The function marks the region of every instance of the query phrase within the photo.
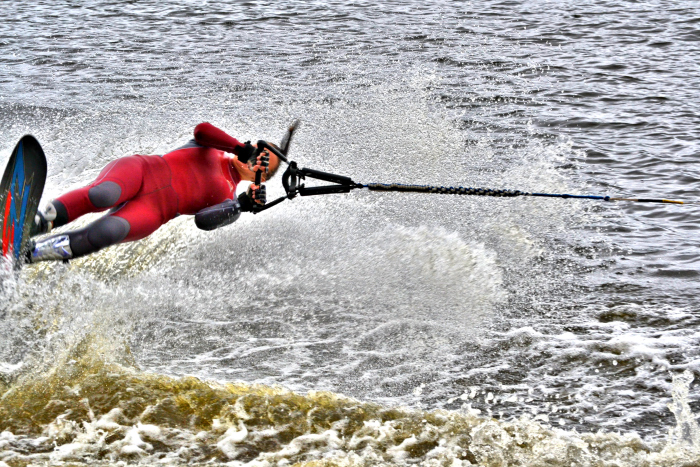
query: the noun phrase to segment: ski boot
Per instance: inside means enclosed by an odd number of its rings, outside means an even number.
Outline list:
[[[32,240],[26,257],[28,263],[35,263],[40,261],[55,260],[62,260],[67,263],[73,256],[70,246],[70,239],[68,235],[63,234],[50,237],[36,242]]]
[[[38,210],[36,216],[35,214],[34,222],[31,227],[30,234],[31,237],[48,233],[52,230],[57,215],[57,211],[53,203],[50,202],[46,204],[43,210]]]

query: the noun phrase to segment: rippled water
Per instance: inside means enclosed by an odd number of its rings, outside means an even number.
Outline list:
[[[576,433],[600,432],[598,442],[615,446],[610,457],[595,449],[580,457],[582,466],[616,458],[624,465],[676,465],[678,451],[696,460],[698,393],[690,379],[700,373],[698,207],[544,199],[506,199],[356,192],[351,194],[297,199],[216,232],[198,232],[190,218],[178,218],[148,239],[71,263],[27,268],[19,278],[6,277],[0,320],[0,388],[9,391],[0,402],[1,461],[12,465],[65,444],[52,461],[136,460],[160,451],[178,461],[301,462],[345,452],[348,462],[389,463],[468,461],[491,465],[520,459],[503,437],[545,432],[542,450],[558,460],[556,446],[583,446]],[[108,160],[130,154],[161,154],[186,142],[197,122],[209,121],[241,139],[279,139],[293,117],[303,121],[291,154],[301,165],[348,175],[360,182],[422,183],[700,200],[698,159],[700,10],[694,2],[278,2],[144,2],[117,4],[90,2],[37,5],[11,1],[0,21],[0,152],[7,157],[20,135],[32,132],[42,143],[49,159],[48,198],[90,181]],[[198,415],[196,396],[179,396],[182,374],[225,383],[277,385],[296,391],[332,391],[372,404],[365,431],[312,424],[295,434],[242,417],[204,415],[201,424],[147,409],[185,398]],[[428,416],[437,431],[409,428],[390,443],[337,444],[327,430],[352,438],[386,439],[386,423],[404,419],[380,414],[405,405],[408,418]],[[275,443],[235,441],[241,422],[251,432],[265,426],[279,434]],[[13,412],[33,398],[35,385],[51,387],[52,406]],[[326,448],[293,450],[296,437],[324,432]],[[212,389],[216,407],[228,407],[234,397]],[[119,396],[105,403],[94,388],[102,384]],[[104,380],[103,364],[121,365],[112,379]],[[395,449],[413,435],[424,447]],[[453,429],[433,417],[462,417]],[[479,425],[495,420],[489,443]],[[124,390],[146,386],[131,403]],[[85,360],[80,379],[69,368]],[[192,456],[173,454],[196,443]],[[94,412],[75,407],[85,399]],[[344,403],[333,404],[342,420]],[[197,429],[210,433],[197,442]],[[271,181],[273,196],[283,191]]]

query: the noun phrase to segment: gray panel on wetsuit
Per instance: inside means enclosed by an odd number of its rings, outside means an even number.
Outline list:
[[[88,197],[90,201],[95,207],[102,208],[113,206],[117,203],[121,194],[121,188],[117,183],[110,181],[106,181],[92,187],[88,191]]]

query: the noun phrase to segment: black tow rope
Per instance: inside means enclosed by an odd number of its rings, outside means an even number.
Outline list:
[[[585,199],[608,201],[622,201],[652,203],[692,204],[700,204],[700,201],[684,201],[656,198],[628,198],[592,195],[582,195],[526,192],[518,190],[485,188],[432,186],[431,185],[393,184],[376,183],[362,184],[354,182],[350,177],[329,173],[307,168],[299,168],[296,162],[288,160],[287,155],[291,138],[299,122],[295,121],[289,128],[287,133],[282,142],[280,149],[262,140],[257,142],[258,154],[266,149],[275,154],[280,160],[285,162],[288,166],[282,176],[282,182],[286,195],[262,206],[258,205],[254,206],[253,212],[258,213],[277,205],[287,199],[292,199],[298,195],[303,196],[308,196],[341,193],[348,193],[352,190],[363,188],[372,191],[395,192],[409,192],[496,197],[515,197],[522,196]],[[314,186],[308,187],[303,182],[309,179],[314,179],[329,182],[330,185]],[[258,170],[256,174],[256,185],[260,185],[262,171]]]

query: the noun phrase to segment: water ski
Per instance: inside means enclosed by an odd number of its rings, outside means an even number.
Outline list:
[[[38,141],[32,135],[24,135],[17,144],[8,162],[0,184],[0,218],[2,255],[12,261],[15,269],[19,269],[23,263],[23,256],[27,249],[30,236],[30,230],[43,192],[47,170],[47,165],[44,153]]]

